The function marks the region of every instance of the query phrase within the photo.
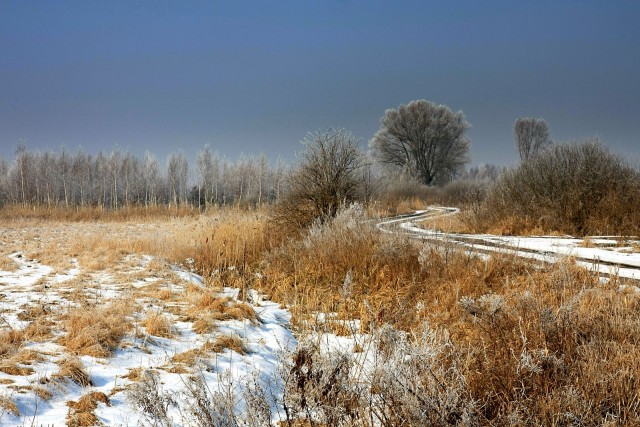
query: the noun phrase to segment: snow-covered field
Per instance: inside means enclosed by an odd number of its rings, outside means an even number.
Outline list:
[[[252,292],[248,303],[256,313],[256,319],[218,316],[208,330],[194,330],[196,318],[185,314],[198,298],[218,298],[228,307],[240,306],[237,289],[227,288],[216,290],[214,294],[205,287],[201,277],[182,266],[174,266],[146,254],[121,253],[108,268],[89,267],[73,256],[73,247],[61,243],[66,229],[24,228],[1,228],[4,253],[0,270],[0,331],[3,335],[0,351],[0,425],[74,425],[74,419],[85,415],[73,402],[79,402],[83,396],[92,396],[89,410],[101,425],[135,426],[144,420],[143,413],[131,397],[144,376],[152,375],[160,392],[177,400],[186,393],[193,375],[203,378],[211,393],[231,386],[236,394],[242,393],[241,385],[255,379],[277,397],[279,384],[275,380],[279,357],[296,346],[296,341],[289,328],[290,312]],[[68,312],[84,311],[91,316],[103,316],[105,308],[125,301],[131,307],[126,316],[127,328],[119,343],[108,355],[99,356],[64,345],[63,337],[69,333]],[[158,313],[170,326],[170,330],[155,336],[144,326],[150,313]],[[69,359],[79,360],[88,377],[88,382],[63,374],[62,367]],[[245,350],[240,352],[214,345],[219,337],[238,337]],[[188,416],[171,407],[168,416],[179,425],[187,424]],[[67,261],[49,264],[30,255],[39,252],[46,258],[67,257]],[[35,321],[47,330],[39,334],[25,333]],[[86,234],[100,225],[82,225]]]

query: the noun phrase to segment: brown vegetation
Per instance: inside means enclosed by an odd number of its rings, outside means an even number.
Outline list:
[[[81,361],[77,358],[73,357],[68,357],[58,362],[59,368],[58,372],[52,375],[50,379],[56,380],[71,381],[81,386],[92,386],[93,384]]]
[[[72,427],[83,427],[94,426],[100,423],[94,412],[100,402],[106,405],[110,405],[109,398],[104,393],[94,391],[84,395],[77,401],[70,401],[66,403],[69,408],[67,416],[67,426]]]
[[[147,311],[143,324],[147,333],[150,335],[161,337],[169,337],[173,336],[173,322],[169,316],[160,312],[151,310]]]
[[[446,372],[454,367],[465,385],[460,391],[477,422],[484,424],[523,425],[575,423],[596,424],[609,417],[623,424],[640,422],[640,364],[633,359],[640,342],[640,322],[635,314],[640,307],[640,293],[629,287],[625,292],[615,278],[603,286],[597,276],[568,262],[546,266],[533,266],[510,256],[494,256],[486,261],[451,249],[425,246],[399,238],[381,235],[362,221],[360,210],[339,213],[333,222],[310,228],[302,240],[288,242],[269,254],[265,268],[267,279],[262,290],[290,306],[300,326],[313,319],[316,312],[336,313],[339,319],[360,319],[363,330],[374,333],[380,325],[389,324],[397,329],[417,334],[424,324],[435,325],[447,338],[441,357],[434,366]],[[454,377],[445,378],[442,386],[453,386]],[[345,411],[359,408],[347,405]],[[606,378],[607,388],[601,387]]]
[[[59,343],[67,347],[70,352],[77,355],[87,355],[97,357],[108,357],[117,346],[121,338],[132,327],[128,318],[133,308],[129,302],[125,301],[113,303],[106,307],[101,308],[87,306],[74,309],[65,314],[63,323],[66,335],[59,339]]]
[[[612,154],[596,140],[563,145],[557,145],[541,153],[512,170],[505,172],[490,190],[482,208],[475,212],[473,226],[478,231],[487,231],[505,234],[525,234],[531,230],[546,232],[558,232],[575,235],[640,235],[640,173],[621,158]]]
[[[167,221],[166,235],[124,238],[128,223],[117,237],[106,231],[93,244],[88,238],[74,246],[78,257],[100,248],[118,260],[132,253],[163,254],[174,263],[194,259],[190,267],[206,276],[206,285],[184,285],[185,292],[168,290],[144,294],[171,302],[181,320],[193,321],[196,332],[210,333],[219,321],[234,319],[257,321],[256,313],[248,304],[216,295],[215,290],[230,283],[242,288],[241,301],[253,287],[291,308],[298,331],[305,329],[322,313],[331,315],[330,329],[341,334],[353,333],[346,321],[360,319],[360,332],[368,332],[375,342],[375,351],[365,341],[356,345],[360,354],[377,351],[382,362],[374,376],[349,384],[353,361],[340,356],[325,358],[314,349],[300,349],[283,371],[287,381],[287,404],[302,411],[291,419],[291,425],[315,425],[303,413],[322,414],[325,425],[351,420],[353,425],[366,425],[364,416],[375,416],[380,425],[442,425],[451,424],[510,425],[631,424],[640,423],[640,364],[635,359],[640,341],[640,291],[615,278],[604,285],[597,276],[568,262],[551,265],[533,265],[506,255],[480,259],[445,246],[428,246],[400,237],[381,234],[372,226],[364,208],[356,206],[338,212],[335,219],[308,227],[297,239],[270,234],[264,214],[236,210],[218,211],[182,225]],[[102,308],[74,308],[60,318],[66,334],[59,341],[73,353],[107,357],[130,327],[131,306],[125,304]],[[22,319],[33,322],[27,329],[7,331],[0,334],[0,357],[5,361],[18,354],[26,339],[35,339],[26,332],[49,314],[35,306],[23,308]],[[207,354],[228,348],[244,355],[246,344],[239,336],[222,336],[200,348],[175,355],[172,362],[190,367]],[[67,378],[84,386],[92,384],[78,359],[66,359],[52,379]],[[511,230],[539,227],[541,222],[505,216],[495,223]],[[149,334],[160,335],[171,330],[170,324],[163,329],[155,312],[146,317]],[[139,397],[146,408],[154,407],[152,389],[142,388]],[[592,218],[582,230],[604,230]],[[130,380],[142,379],[142,373],[131,370]],[[365,383],[370,394],[362,394]]]
[[[20,412],[15,402],[10,397],[6,396],[0,395],[0,414],[7,412],[15,416],[20,416]]]
[[[219,353],[227,349],[243,355],[247,353],[247,348],[244,340],[236,335],[219,335],[214,341],[210,348],[213,353]]]

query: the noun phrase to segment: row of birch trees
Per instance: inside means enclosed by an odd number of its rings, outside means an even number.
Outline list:
[[[0,204],[20,204],[26,206],[62,206],[67,207],[90,206],[115,209],[125,206],[177,206],[190,204],[204,208],[216,205],[236,205],[251,206],[276,202],[283,190],[287,168],[281,160],[272,165],[265,156],[242,156],[235,161],[228,160],[212,150],[208,145],[198,152],[193,165],[182,151],[170,154],[163,165],[153,154],[147,152],[142,158],[117,148],[109,152],[102,151],[92,155],[81,149],[71,152],[64,147],[56,151],[29,150],[23,145],[19,145],[12,162],[0,158]]]

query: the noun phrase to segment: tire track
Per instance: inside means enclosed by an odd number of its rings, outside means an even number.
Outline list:
[[[623,252],[624,248],[617,248],[619,242],[610,237],[595,237],[589,240],[610,249],[584,247],[584,240],[571,237],[541,236],[532,237],[514,236],[502,236],[483,234],[447,233],[427,228],[417,227],[417,223],[443,217],[457,215],[460,210],[456,208],[435,206],[415,213],[384,219],[376,224],[377,228],[386,233],[401,234],[439,246],[453,246],[462,248],[469,253],[482,256],[500,253],[527,259],[537,263],[555,263],[570,256],[578,265],[594,271],[607,278],[613,276],[640,281],[640,253],[631,247],[629,252]],[[637,240],[630,243],[638,244]]]

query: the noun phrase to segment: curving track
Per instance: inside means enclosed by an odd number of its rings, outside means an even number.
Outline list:
[[[640,242],[636,240],[628,240],[622,241],[616,237],[606,236],[590,238],[587,246],[584,240],[571,237],[543,236],[528,237],[479,234],[445,233],[428,228],[418,227],[417,223],[440,217],[455,215],[459,213],[458,208],[436,206],[410,214],[386,219],[377,223],[377,227],[383,232],[401,234],[442,246],[458,246],[471,253],[483,256],[494,253],[503,253],[529,259],[535,262],[554,262],[567,257],[572,257],[576,264],[597,272],[604,277],[615,276],[640,281]]]

